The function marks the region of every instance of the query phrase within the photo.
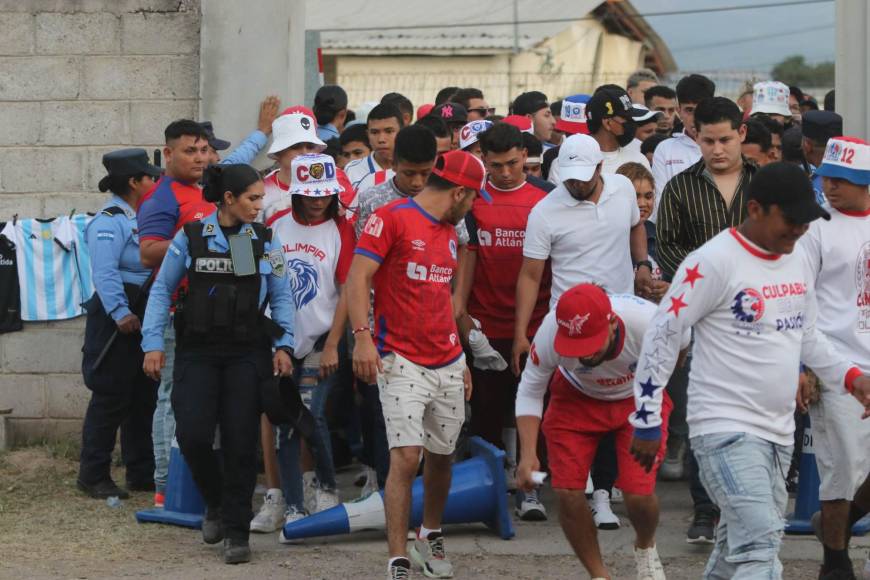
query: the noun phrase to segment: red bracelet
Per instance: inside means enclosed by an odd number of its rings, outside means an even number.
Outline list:
[[[370,327],[366,326],[362,327],[352,330],[352,335],[355,336],[359,333],[362,332],[366,331],[370,333],[371,334],[373,334],[372,330]]]

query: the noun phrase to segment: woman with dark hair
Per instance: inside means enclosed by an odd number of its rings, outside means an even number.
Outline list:
[[[256,481],[256,448],[261,408],[259,384],[292,373],[293,323],[294,309],[280,240],[267,227],[255,221],[262,208],[264,184],[254,167],[240,165],[209,166],[204,175],[203,198],[217,204],[218,210],[202,220],[185,225],[172,240],[150,295],[143,330],[144,370],[151,377],[158,380],[164,363],[163,332],[169,317],[170,300],[186,275],[187,285],[179,293],[175,317],[177,339],[172,406],[177,420],[176,435],[180,448],[207,506],[202,526],[203,540],[210,545],[224,540],[224,561],[230,565],[251,560],[248,539],[252,497]],[[220,426],[220,461],[213,448],[216,427]],[[264,316],[267,305],[271,306],[271,319]]]
[[[122,456],[126,469],[127,488],[131,491],[154,491],[154,457],[151,439],[151,419],[155,409],[157,384],[142,372],[143,353],[140,347],[140,331],[145,302],[142,289],[151,272],[140,264],[135,207],[144,194],[152,188],[161,171],[150,163],[144,149],[124,149],[105,154],[102,161],[109,174],[98,183],[101,192],[111,191],[112,196],[86,228],[86,241],[91,258],[95,293],[85,304],[87,317],[82,367],[84,383],[92,392],[82,428],[82,445],[77,487],[92,497],[104,499],[113,496],[126,499],[130,495],[115,484],[110,475],[111,455],[120,427]],[[109,341],[113,342],[102,358]]]
[[[294,243],[283,246],[293,300],[296,308],[295,327],[298,331],[293,352],[295,383],[315,419],[315,430],[306,441],[315,461],[300,457],[300,431],[284,424],[278,427],[278,461],[287,509],[285,524],[339,504],[330,436],[326,415],[326,402],[336,381],[341,339],[344,335],[347,314],[346,305],[340,298],[352,257],[355,241],[352,228],[339,212],[339,194],[342,190],[334,160],[325,154],[297,156],[292,163],[290,193],[291,207],[274,215],[268,223],[281,238]],[[311,498],[306,506],[306,496]]]

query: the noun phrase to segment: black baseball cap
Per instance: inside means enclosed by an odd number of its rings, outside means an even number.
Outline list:
[[[749,184],[748,195],[748,200],[755,200],[764,206],[777,205],[789,221],[796,224],[807,224],[819,218],[830,220],[830,214],[818,204],[812,184],[805,172],[796,164],[785,162],[775,162],[764,166],[756,172]]]
[[[449,101],[436,106],[430,111],[429,116],[437,117],[441,119],[451,127],[466,125],[468,113],[466,109],[463,105]]]
[[[803,136],[816,141],[826,143],[829,139],[843,135],[843,118],[838,114],[831,111],[824,111],[814,110],[803,113],[801,127]]]
[[[537,91],[530,91],[521,94],[513,101],[512,113],[518,115],[532,115],[544,108],[549,108],[549,103],[547,97],[544,93]]]
[[[586,108],[587,121],[592,120],[599,121],[603,119],[618,116],[628,119],[635,117],[641,117],[649,113],[649,111],[635,108],[627,92],[617,87],[607,86],[596,91],[587,103]]]
[[[108,173],[98,184],[100,191],[105,193],[109,188],[109,176],[119,176],[132,177],[143,173],[157,179],[162,173],[161,169],[151,164],[146,151],[140,148],[130,148],[113,151],[102,156],[102,162]]]
[[[217,151],[227,150],[231,146],[231,142],[216,138],[214,131],[213,125],[211,121],[204,121],[199,123],[200,125],[205,131],[207,135],[207,140],[210,146]]]

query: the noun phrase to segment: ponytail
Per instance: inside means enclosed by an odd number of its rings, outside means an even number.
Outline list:
[[[259,174],[252,166],[245,164],[230,164],[228,165],[211,165],[207,167],[203,175],[203,198],[207,201],[218,204],[223,203],[224,193],[228,191],[235,197],[241,196],[252,184],[262,180]]]

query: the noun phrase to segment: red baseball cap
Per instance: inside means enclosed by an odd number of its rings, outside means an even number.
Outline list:
[[[486,174],[483,163],[475,156],[465,151],[459,150],[451,150],[439,156],[434,165],[432,173],[456,185],[476,190],[488,203],[492,203],[492,199],[489,193],[484,189]]]
[[[416,113],[416,118],[419,120],[426,116],[431,112],[435,105],[426,103],[428,104],[423,104],[418,107]]]
[[[510,115],[503,118],[501,122],[517,127],[522,132],[533,133],[532,121],[531,118],[524,115]]]
[[[555,350],[560,356],[571,357],[590,357],[602,349],[609,335],[610,322],[614,316],[609,298],[602,288],[593,284],[585,283],[573,287],[564,293],[558,301],[556,308],[556,319],[558,327],[554,345]]]

